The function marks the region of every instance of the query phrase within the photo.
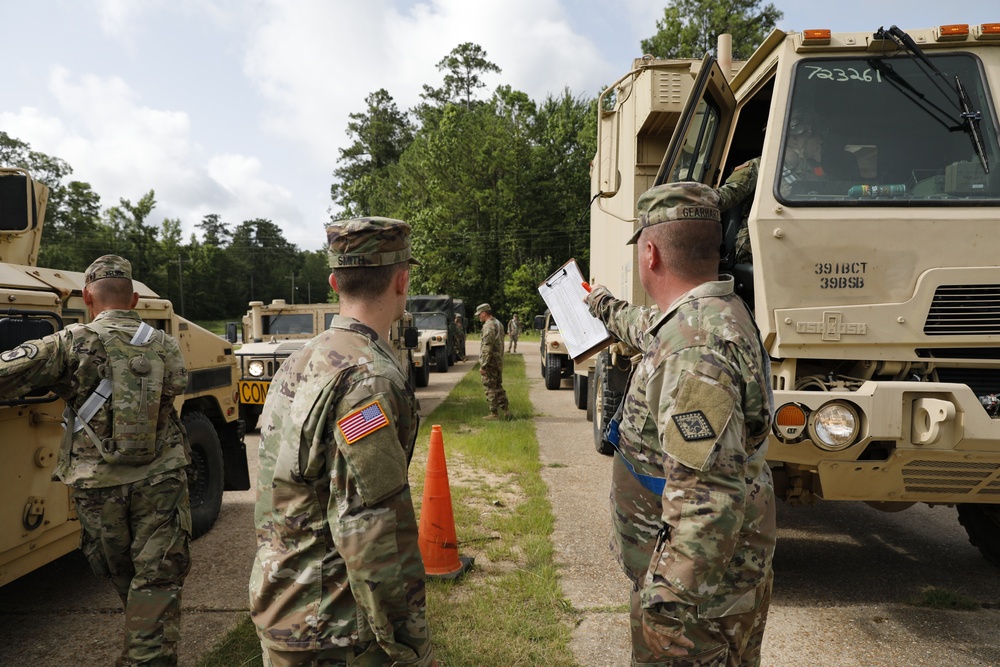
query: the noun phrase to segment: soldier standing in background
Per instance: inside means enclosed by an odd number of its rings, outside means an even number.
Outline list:
[[[85,272],[83,298],[93,322],[73,325],[0,354],[0,398],[11,399],[37,389],[48,389],[66,401],[66,431],[54,477],[69,485],[82,529],[81,548],[96,575],[110,578],[122,600],[125,612],[125,641],[118,665],[176,666],[182,586],[190,567],[191,516],[185,467],[190,463],[189,448],[172,402],[187,386],[187,373],[176,339],[144,323],[134,309],[139,297],[133,290],[130,262],[113,254],[98,258]]]
[[[492,307],[487,303],[477,306],[476,313],[483,325],[481,335],[480,358],[480,372],[485,390],[490,412],[484,419],[489,420],[499,419],[502,412],[504,417],[511,418],[507,395],[502,385],[502,379],[504,348],[504,326],[493,316]]]
[[[258,547],[250,578],[250,610],[262,643],[264,667],[406,666],[425,667],[434,665],[426,614],[425,573],[418,545],[418,528],[407,477],[419,424],[416,399],[387,341],[392,322],[403,315],[409,286],[410,226],[403,221],[371,217],[330,223],[326,229],[332,275],[329,283],[339,293],[341,306],[330,327],[288,358],[276,373],[261,416],[260,466],[255,514]]]
[[[517,351],[517,344],[520,332],[521,332],[521,324],[516,313],[514,314],[508,325],[508,333],[510,337],[510,345],[508,351],[514,353]]]
[[[700,183],[675,183],[652,188],[638,199],[640,228],[628,243],[637,243],[640,280],[661,311],[657,314],[615,299],[606,288],[597,287],[586,297],[591,310],[617,337],[645,352],[626,391],[613,467],[612,493],[613,549],[632,585],[630,620],[634,664],[675,664],[715,666],[758,665],[773,578],[772,563],[776,532],[773,485],[765,457],[772,407],[769,363],[750,311],[733,292],[733,278],[717,276],[721,230],[717,193]]]

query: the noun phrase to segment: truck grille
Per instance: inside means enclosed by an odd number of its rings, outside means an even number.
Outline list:
[[[1000,464],[984,462],[967,462],[915,460],[903,466],[903,476],[905,491],[909,493],[963,493],[979,495],[1000,495]]]
[[[954,335],[979,335],[1000,334],[1000,285],[941,285],[936,289],[923,329],[925,335],[933,336]]]

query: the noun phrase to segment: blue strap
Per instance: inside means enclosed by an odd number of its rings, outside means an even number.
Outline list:
[[[615,450],[621,460],[636,480],[646,489],[662,497],[665,486],[666,479],[662,477],[658,477],[647,475],[637,472],[633,465],[616,446]]]

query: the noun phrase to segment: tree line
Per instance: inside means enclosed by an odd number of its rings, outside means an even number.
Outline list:
[[[589,264],[590,162],[596,151],[597,95],[575,95],[568,89],[538,101],[502,82],[487,95],[484,77],[503,74],[477,43],[459,44],[436,65],[443,78],[437,87],[425,84],[416,107],[401,111],[388,90],[378,89],[365,97],[363,110],[350,115],[346,131],[352,143],[341,151],[330,189],[335,219],[373,215],[403,219],[412,225],[414,253],[421,263],[411,271],[411,293],[448,294],[464,300],[468,308],[489,301],[505,321],[515,312],[528,319],[544,310],[536,285],[571,256],[586,270]],[[0,131],[0,165],[23,167],[51,189],[38,263],[42,266],[81,271],[98,255],[110,252],[128,257],[140,279],[191,320],[218,320],[239,318],[250,300],[325,301],[334,298],[327,281],[329,272],[325,251],[302,251],[286,240],[279,225],[262,217],[235,223],[210,213],[195,225],[198,231],[185,240],[180,219],[155,219],[156,195],[152,188],[136,201],[123,198],[107,208],[89,184],[72,178],[73,168],[61,159],[32,150],[27,143]],[[640,44],[644,52],[660,57],[698,57],[715,46],[705,37],[728,31],[740,36],[733,58],[746,58],[782,15],[773,5],[759,6],[759,0],[672,0],[654,35]]]

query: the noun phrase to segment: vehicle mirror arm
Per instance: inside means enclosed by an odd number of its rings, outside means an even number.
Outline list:
[[[981,111],[972,108],[970,100],[961,81],[960,77],[956,75],[955,80],[961,106],[962,110],[961,116],[964,121],[964,128],[970,136],[975,151],[984,169],[984,172],[988,174],[989,170],[988,160],[983,143],[982,136],[979,127],[982,117]]]

